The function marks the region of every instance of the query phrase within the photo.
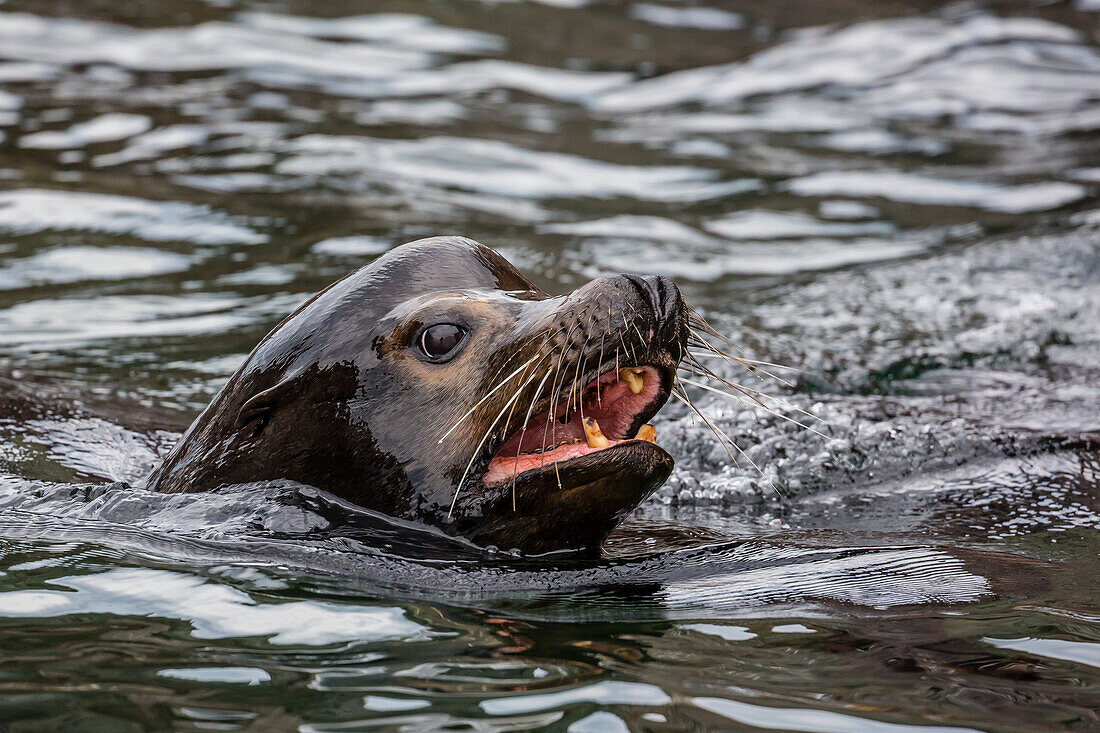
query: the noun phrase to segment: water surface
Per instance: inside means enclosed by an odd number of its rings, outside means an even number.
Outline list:
[[[529,1],[257,2],[183,0],[138,4],[9,0],[0,4],[0,725],[9,730],[741,730],[910,732],[1100,730],[1100,462],[1100,258],[1100,7],[1093,3],[720,3]],[[138,483],[270,327],[315,291],[405,240],[456,232],[495,246],[551,292],[620,271],[665,273],[748,357],[795,367],[764,383],[717,360],[714,369],[782,399],[771,413],[688,386],[694,398],[748,455],[736,465],[682,405],[670,404],[657,419],[658,438],[678,460],[675,474],[609,542],[604,561],[525,561],[401,532],[307,487],[265,483],[197,497],[157,496],[116,482]],[[812,412],[814,433],[786,421]]]

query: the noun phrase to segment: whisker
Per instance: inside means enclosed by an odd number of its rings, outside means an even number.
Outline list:
[[[449,509],[447,517],[450,519],[463,485],[486,440],[488,439],[494,428],[506,411],[513,403],[517,401],[522,394],[524,388],[534,380],[534,376],[523,384],[502,408],[496,417],[486,430],[474,451],[460,480],[456,486],[456,490]],[[550,354],[547,354],[542,357],[544,358]]]
[[[605,333],[601,333],[599,355],[597,361],[598,364],[603,364],[604,348],[604,341]],[[596,393],[598,406],[602,409],[602,390],[598,389]],[[617,369],[616,374],[617,376]]]
[[[782,493],[751,458],[726,433],[718,428],[686,397],[687,394],[681,383],[680,387],[684,392],[684,396],[672,393],[687,404],[693,410],[699,415],[715,434],[733,461],[736,467],[740,468],[739,464],[722,440],[723,437],[738,453],[748,461],[760,476],[781,498],[785,498]]]
[[[691,355],[697,358],[701,357],[708,358],[719,358],[725,360],[732,360],[738,363],[746,363],[754,365],[762,365],[785,370],[801,373],[809,373],[809,370],[776,363],[733,356],[708,350],[697,352],[692,352]]]
[[[694,374],[698,376],[702,376],[716,381],[732,390],[743,394],[764,409],[768,409],[766,404],[753,394],[754,391],[739,384],[727,380],[714,372],[704,365],[693,363],[691,366],[680,363],[679,368]]]
[[[714,346],[708,341],[692,329],[689,328],[694,336],[700,340],[705,348],[717,355],[724,357],[728,360],[739,364],[754,374],[758,372],[762,373],[789,387],[794,388],[793,384],[774,374],[764,369],[762,369],[743,359],[726,354]]]
[[[807,416],[822,423],[827,423],[824,419],[797,406],[781,398],[740,385],[726,382],[722,380],[725,385],[736,387],[740,391],[756,401],[765,409],[778,415],[770,408],[759,401],[766,398],[781,406]]]
[[[674,389],[669,393],[689,407],[692,412],[698,415],[711,430],[718,439],[720,444],[727,453],[737,468],[741,468],[736,458],[723,441],[720,432],[701,411],[697,408],[686,394],[686,392],[682,395]]]
[[[774,414],[778,414],[762,401],[762,398],[770,399],[782,406],[818,421],[825,422],[823,418],[813,414],[787,401],[769,394],[729,381],[719,375],[705,365],[692,358],[689,366],[682,363],[679,368],[716,381],[733,390],[739,392],[752,400],[762,408]]]
[[[587,335],[581,349],[581,358],[577,363],[571,389],[571,395],[569,403],[567,405],[566,413],[567,418],[573,409],[573,400],[577,399],[577,409],[580,410],[580,400],[581,396],[577,394],[577,384],[587,359],[585,352],[588,343],[591,338]]]
[[[526,429],[532,413],[544,386],[547,380],[553,373],[553,369],[548,369],[536,388],[522,424],[517,446],[516,463],[513,467],[512,496],[513,510],[516,511],[516,482],[518,478],[518,462],[522,451],[523,441]]]
[[[783,420],[790,422],[819,436],[828,440],[833,440],[830,437],[811,427],[800,422],[764,405],[760,405],[769,413]],[[692,385],[725,397],[736,399],[743,405],[746,404],[741,400],[737,396],[702,383],[684,377],[682,381]],[[768,395],[761,395],[782,404],[782,401]]]
[[[543,436],[543,445],[546,445],[547,435],[555,418],[555,410],[559,402],[560,391],[563,381],[559,381],[558,376],[565,376],[562,367],[570,338],[574,329],[581,325],[575,322],[568,332],[564,340],[555,371],[555,376],[552,382],[553,386],[553,395],[551,400],[550,407],[547,412],[547,418]],[[555,461],[555,473],[560,489],[561,487],[560,474]],[[556,425],[554,425],[553,437],[556,437]]]
[[[533,362],[543,357],[538,354],[530,359],[506,377],[495,387],[487,393],[466,412],[460,417],[452,427],[445,432],[438,442],[440,444],[468,417],[485,401],[496,392],[507,384],[509,380],[522,370]]]

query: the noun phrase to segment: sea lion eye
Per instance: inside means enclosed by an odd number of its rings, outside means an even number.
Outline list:
[[[441,360],[457,348],[468,331],[460,325],[446,323],[432,325],[422,331],[419,341],[420,349],[425,355],[434,360]]]

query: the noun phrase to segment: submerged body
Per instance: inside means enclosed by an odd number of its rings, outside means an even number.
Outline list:
[[[669,477],[673,458],[654,443],[654,432],[647,422],[667,400],[687,342],[687,310],[676,287],[665,278],[624,275],[598,279],[565,296],[548,296],[493,250],[468,239],[449,237],[421,240],[397,248],[318,294],[266,336],[147,481],[148,488],[165,492],[195,492],[260,480],[287,479],[314,486],[365,508],[397,518],[436,527],[484,545],[535,553],[564,549],[595,549],[620,520]]]

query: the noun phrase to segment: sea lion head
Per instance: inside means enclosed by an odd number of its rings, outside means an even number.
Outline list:
[[[312,298],[266,336],[146,483],[160,491],[190,492],[267,479],[288,479],[320,488],[368,509],[444,529],[480,544],[530,553],[596,547],[620,520],[669,477],[673,458],[655,443],[648,421],[667,400],[688,333],[686,308],[676,286],[666,278],[623,275],[599,278],[563,296],[548,296],[494,250],[468,239],[442,236],[401,245]]]

